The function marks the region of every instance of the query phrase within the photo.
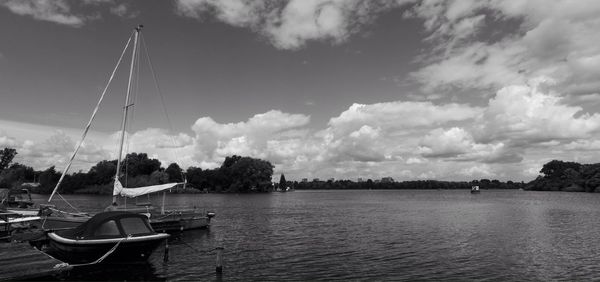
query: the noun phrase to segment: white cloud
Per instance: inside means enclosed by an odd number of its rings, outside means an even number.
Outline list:
[[[581,114],[582,108],[577,106],[571,106],[563,104],[561,97],[555,94],[547,94],[542,92],[542,87],[545,80],[539,79],[530,81],[530,85],[515,85],[505,87],[498,91],[495,97],[490,100],[488,106],[483,115],[477,132],[479,140],[510,140],[514,143],[528,143],[545,142],[555,140],[573,140],[589,137],[600,128],[600,114]]]
[[[595,139],[600,139],[599,133],[600,117],[583,113],[580,107],[564,104],[558,95],[546,91],[541,79],[528,84],[508,86],[498,91],[486,106],[478,107],[455,103],[437,104],[429,102],[414,102],[400,101],[370,104],[353,104],[330,120],[324,129],[316,131],[309,129],[310,116],[300,114],[292,114],[274,110],[255,115],[243,122],[219,123],[209,117],[198,118],[192,127],[193,134],[171,133],[163,129],[150,128],[129,134],[128,152],[144,152],[166,164],[176,162],[183,166],[217,167],[225,157],[234,154],[260,158],[273,162],[276,173],[285,173],[289,179],[318,178],[354,179],[358,177],[376,179],[388,176],[398,180],[422,179],[467,180],[479,177],[520,180],[531,179],[533,169],[548,161],[548,154],[565,159],[587,161],[600,157]],[[47,134],[48,128],[7,122],[1,122],[0,144],[15,145],[19,153],[19,161],[39,169],[54,165],[61,169],[74,148],[77,132]],[[98,137],[99,133],[93,132],[78,159],[79,167],[89,167],[99,160],[116,158],[117,132],[110,137]],[[95,139],[105,143],[92,144]]]
[[[222,22],[239,27],[248,27],[263,35],[275,46],[282,49],[296,49],[305,45],[308,40],[325,40],[335,43],[343,42],[351,35],[359,30],[361,26],[368,23],[380,12],[394,7],[398,7],[409,1],[397,1],[377,2],[362,0],[311,0],[267,1],[231,0],[226,1],[208,0],[178,0],[176,8],[178,13],[184,16],[200,19],[212,15]]]
[[[15,161],[21,162],[36,169],[44,169],[55,165],[57,170],[62,170],[66,165],[77,143],[62,131],[57,131],[47,139],[38,141],[26,140],[16,146],[18,155],[15,157]],[[91,141],[86,141],[82,146],[73,163],[71,171],[86,170],[92,165],[104,159],[108,159],[110,155],[107,150],[98,144]]]
[[[566,150],[575,151],[600,151],[600,140],[579,140],[568,143],[564,146]]]
[[[139,13],[140,12],[134,11],[132,12],[129,7],[126,4],[122,3],[115,6],[109,8],[110,13],[116,15],[120,17],[132,18],[136,17]]]
[[[421,164],[427,162],[427,161],[428,160],[415,157],[411,157],[406,160],[406,164]]]
[[[81,134],[80,130],[76,130],[67,128],[57,128],[48,126],[2,120],[0,120],[0,147],[4,146],[16,149],[18,153],[14,160],[37,169],[45,169],[53,165],[58,169],[62,169],[70,157]],[[111,156],[102,142],[106,141],[106,135],[95,131],[89,131],[87,140],[82,145],[82,147],[74,162],[72,171],[77,171],[81,169],[86,170],[93,164],[103,159],[107,159]]]
[[[110,13],[121,17],[134,17],[138,13],[129,11],[127,5],[123,3],[117,3],[113,0],[90,0],[78,1],[56,0],[2,0],[0,5],[6,8],[17,15],[29,16],[37,20],[45,21],[75,27],[80,27],[86,24],[86,22],[100,18],[102,16],[98,12],[98,7],[106,7]],[[86,6],[94,6],[94,10],[86,9]]]
[[[459,171],[459,174],[461,174],[465,176],[473,178],[474,177],[489,177],[495,175],[491,171],[490,167],[486,165],[478,165],[472,167],[466,168]]]
[[[8,136],[9,135],[5,132],[1,130],[0,131],[0,148],[5,147],[12,147],[10,148],[17,146],[17,141],[14,137]]]
[[[293,140],[297,138],[293,134],[298,134],[302,135],[304,133],[297,131],[292,131],[297,128],[308,124],[310,118],[304,115],[283,113],[283,112],[273,110],[263,114],[257,114],[245,122],[223,124],[219,124],[209,117],[204,117],[197,120],[192,127],[195,134],[195,139],[196,157],[213,161],[220,161],[226,156],[231,154],[246,155],[257,157],[264,157],[269,155],[268,149],[269,145],[273,146],[273,141],[282,140]]]
[[[541,0],[527,1],[422,1],[406,15],[423,19],[425,28],[429,33],[428,41],[432,43],[432,53],[425,56],[431,60],[423,61],[424,67],[412,73],[412,77],[423,84],[425,90],[430,91],[450,86],[484,89],[501,87],[512,84],[521,84],[534,77],[547,76],[557,81],[556,88],[559,92],[566,94],[589,94],[597,90],[600,85],[598,78],[600,71],[600,47],[597,43],[600,39],[600,22],[596,19],[600,9],[600,3],[596,1],[577,1],[559,0],[550,2]],[[482,28],[486,28],[486,33],[478,33]]]
[[[495,141],[492,143],[477,143],[469,132],[462,128],[455,127],[445,130],[440,128],[433,130],[427,135],[422,138],[419,144],[419,151],[423,157],[432,158],[440,158],[452,161],[472,161],[488,163],[509,163],[520,162],[522,158],[515,149],[509,148],[502,142]]]
[[[452,157],[462,155],[471,151],[474,144],[472,136],[462,128],[454,127],[448,130],[436,129],[422,139],[421,144],[424,147],[420,147],[425,157]]]
[[[57,0],[53,1],[49,0],[8,0],[0,3],[14,13],[20,15],[25,15],[32,16],[34,19],[53,22],[66,25],[76,26],[80,26],[84,24],[85,18],[81,16],[73,15],[69,3],[63,0]]]
[[[368,125],[372,127],[380,127],[383,131],[393,130],[428,127],[442,124],[454,121],[460,121],[472,119],[481,114],[482,109],[466,105],[453,103],[442,105],[435,105],[430,102],[407,102],[397,101],[395,102],[377,103],[368,105],[362,104],[354,104],[347,110],[343,112],[337,117],[331,118],[329,122],[330,127],[337,133],[346,134],[356,130],[364,125]]]

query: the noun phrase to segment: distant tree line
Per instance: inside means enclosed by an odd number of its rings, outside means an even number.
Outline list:
[[[553,160],[543,165],[540,171],[543,175],[538,176],[536,179],[528,183],[525,188],[526,190],[545,191],[559,191],[582,192],[600,192],[599,185],[600,187],[600,163],[592,164],[582,164],[574,162],[566,162],[558,160]]]
[[[491,180],[487,179],[475,180],[468,182],[445,181],[429,180],[404,181],[400,182],[388,181],[385,182],[369,180],[358,182],[348,180],[309,181],[303,182],[293,182],[293,189],[319,190],[324,189],[344,189],[348,190],[373,189],[403,189],[407,190],[412,189],[471,189],[472,186],[476,185],[483,189],[517,189],[522,188],[526,185],[521,182],[514,182],[512,181],[502,182],[498,180]]]
[[[171,163],[164,169],[159,160],[150,158],[144,153],[130,153],[125,157],[120,173],[120,182],[127,187],[137,187],[176,182],[181,183],[187,180],[187,192],[201,191],[208,192],[263,192],[271,190],[271,179],[273,172],[273,165],[267,161],[250,157],[234,156],[226,157],[220,168],[202,170],[201,168],[191,167],[184,172],[177,163]],[[17,163],[12,162],[17,153],[15,149],[7,148],[0,150],[0,187],[11,188],[27,187],[33,193],[49,193],[53,190],[61,175],[54,166],[42,171],[37,171],[30,167]],[[59,188],[59,193],[78,193],[111,194],[118,160],[102,160],[85,172],[82,171],[66,175]]]
[[[584,164],[554,160],[544,164],[540,171],[541,175],[529,183],[483,179],[462,182],[427,180],[397,182],[393,181],[374,181],[370,179],[358,182],[348,180],[306,181],[287,181],[282,174],[278,183],[272,184],[273,166],[269,161],[236,155],[226,157],[221,166],[214,169],[203,169],[196,167],[191,167],[184,171],[177,163],[171,163],[165,169],[159,160],[150,158],[144,153],[129,153],[125,159],[120,172],[120,181],[127,187],[136,187],[161,184],[171,182],[182,182],[187,179],[187,191],[181,191],[181,187],[175,190],[186,193],[201,192],[232,192],[236,193],[253,192],[268,192],[276,188],[309,189],[347,189],[469,189],[476,184],[482,189],[521,189],[541,191],[568,191],[591,192],[600,191],[600,164]],[[52,166],[44,170],[34,170],[33,168],[13,161],[18,152],[11,148],[4,148],[0,153],[0,188],[17,188],[26,187],[35,193],[51,193],[60,177],[60,173]],[[113,181],[116,170],[117,160],[102,160],[85,172],[82,171],[66,175],[59,189],[60,193],[85,193],[108,194],[112,192]]]

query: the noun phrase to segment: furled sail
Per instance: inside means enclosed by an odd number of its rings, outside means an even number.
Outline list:
[[[114,184],[113,193],[113,197],[118,195],[126,197],[131,197],[131,198],[147,194],[164,190],[169,189],[175,186],[180,183],[170,183],[158,185],[149,186],[133,188],[127,188],[123,187],[120,181],[116,180]]]

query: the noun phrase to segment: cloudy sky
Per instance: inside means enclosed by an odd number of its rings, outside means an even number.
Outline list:
[[[536,177],[543,164],[553,159],[595,164],[600,156],[600,1],[535,0],[443,1],[295,0],[288,1],[198,0],[159,1],[75,0],[0,0],[0,146],[18,149],[17,161],[41,170],[53,165],[62,168],[74,147],[135,25],[145,24],[142,35],[160,86],[171,125],[167,121],[150,73],[141,67],[137,101],[129,141],[129,151],[146,152],[164,162],[206,168],[218,166],[225,156],[236,154],[266,159],[275,165],[275,174],[284,173],[288,179],[325,178],[347,179],[392,177],[397,180],[435,179],[450,180],[494,179],[528,181]],[[126,86],[127,68],[122,66],[118,72],[74,167],[85,170],[100,160],[116,158],[116,138]]]

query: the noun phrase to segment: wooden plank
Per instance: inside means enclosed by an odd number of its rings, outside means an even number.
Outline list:
[[[71,266],[44,253],[38,250],[26,243],[7,243],[3,244],[0,244],[0,281],[28,279],[53,275],[71,269]]]

